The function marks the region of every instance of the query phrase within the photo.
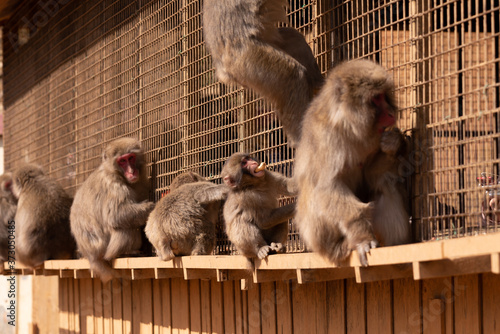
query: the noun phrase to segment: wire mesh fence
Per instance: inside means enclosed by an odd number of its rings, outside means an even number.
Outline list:
[[[286,138],[272,106],[251,91],[218,83],[203,40],[201,0],[90,0],[65,3],[24,1],[4,27],[5,169],[14,169],[22,160],[40,164],[72,194],[99,164],[104,146],[116,137],[133,136],[143,142],[153,187],[151,199],[159,200],[175,176],[184,171],[194,171],[219,184],[223,162],[234,152],[246,151],[267,162],[272,169],[291,176],[293,172],[294,151],[287,146]],[[399,108],[399,127],[412,137],[412,153],[401,165],[411,181],[412,219],[417,240],[450,238],[498,230],[500,222],[498,207],[500,188],[498,184],[500,107],[499,0],[379,0],[328,1],[324,0],[290,0],[288,22],[305,36],[324,74],[338,62],[359,58],[369,58],[382,64],[394,77]],[[290,224],[288,251],[304,251],[292,220]],[[217,252],[230,254],[231,248],[221,231]]]

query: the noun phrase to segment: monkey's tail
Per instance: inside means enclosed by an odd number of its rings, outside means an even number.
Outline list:
[[[112,268],[110,263],[109,262],[102,259],[91,259],[93,260],[89,260],[90,264],[90,268],[93,272],[96,275],[100,278],[103,283],[106,283],[111,280],[117,276],[115,272]]]

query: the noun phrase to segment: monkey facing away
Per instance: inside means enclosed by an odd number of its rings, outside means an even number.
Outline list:
[[[69,221],[69,216],[72,199],[58,183],[48,177],[38,165],[26,164],[14,171],[12,190],[14,195],[18,200],[17,210],[15,216],[15,245],[16,259],[28,266],[35,267],[50,259],[64,259],[73,258],[75,251],[75,242],[71,235]]]
[[[281,122],[291,144],[295,145],[299,141],[301,120],[313,95],[323,83],[323,77],[309,46],[302,35],[293,28],[276,28],[276,22],[287,22],[285,8],[287,1],[281,0],[205,0],[203,11],[203,26],[206,45],[212,56],[217,76],[221,81],[228,84],[235,83],[254,90],[276,104]]]
[[[252,260],[254,258],[264,259],[270,251],[282,251],[285,247],[288,229],[287,220],[293,217],[295,208],[295,202],[279,208],[278,195],[295,195],[295,188],[290,179],[278,173],[265,170],[265,163],[260,164],[245,153],[235,153],[227,160],[221,172],[221,176],[230,189],[223,210],[227,236],[239,253]]]
[[[179,175],[172,183],[170,193],[160,200],[148,218],[145,231],[148,238],[155,248],[160,260],[167,261],[179,255],[207,255],[213,251],[216,241],[216,225],[219,218],[220,209],[229,189],[224,185],[219,185],[206,181],[198,174],[190,172]]]
[[[76,240],[78,248],[82,255],[89,260],[91,269],[105,282],[111,280],[115,276],[110,264],[111,260],[121,255],[134,253],[140,249],[142,242],[142,230],[149,215],[155,204],[147,201],[149,188],[149,183],[142,149],[139,141],[133,138],[121,138],[111,142],[104,151],[102,164],[92,173],[76,192],[74,203],[71,209],[71,230]]]
[[[16,213],[17,201],[12,191],[12,185],[13,181],[11,173],[5,173],[0,176],[0,273],[2,273],[4,268],[3,266],[3,262],[8,260],[8,247],[9,225],[10,221],[11,230],[14,231],[14,218]]]
[[[338,264],[348,256],[354,248],[358,251],[362,265],[367,265],[366,253],[378,245],[376,236],[386,245],[410,242],[410,231],[407,208],[404,202],[402,179],[397,175],[398,167],[397,155],[404,151],[405,142],[399,130],[383,131],[394,125],[396,109],[393,102],[393,83],[388,74],[381,66],[366,60],[356,60],[339,65],[331,71],[319,95],[314,99],[306,113],[302,129],[302,137],[297,149],[295,163],[298,192],[296,220],[301,236],[308,247]]]

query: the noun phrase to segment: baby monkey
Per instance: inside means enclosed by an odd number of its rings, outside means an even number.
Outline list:
[[[230,241],[234,244],[238,252],[250,259],[256,258],[263,259],[267,257],[270,251],[283,251],[287,237],[288,227],[287,221],[293,217],[295,209],[295,202],[279,207],[278,197],[282,195],[291,196],[295,195],[295,188],[290,179],[278,173],[266,170],[264,163],[260,164],[246,153],[236,153],[231,156],[224,165],[221,175],[224,181],[230,188],[223,210],[226,232]]]
[[[171,184],[170,192],[158,202],[148,219],[145,231],[148,238],[155,248],[157,253],[161,260],[168,261],[179,255],[207,255],[213,251],[216,241],[216,225],[219,219],[220,209],[229,189],[224,185],[220,185],[205,181],[203,177],[193,172],[178,175]]]

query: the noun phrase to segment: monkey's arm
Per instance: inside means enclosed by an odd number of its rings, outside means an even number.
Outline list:
[[[193,196],[195,200],[201,204],[207,204],[211,202],[225,200],[229,191],[229,187],[223,185],[213,184],[212,186],[204,187],[196,191]]]
[[[273,209],[270,214],[268,218],[264,221],[258,222],[259,228],[264,229],[269,229],[294,217],[295,209],[296,206],[295,203],[291,203],[281,207]]]
[[[145,225],[148,217],[150,213],[154,208],[155,204],[151,202],[146,202],[134,203],[128,202],[118,206],[114,216],[111,215],[110,220],[111,227],[115,229],[128,229],[140,227]]]

